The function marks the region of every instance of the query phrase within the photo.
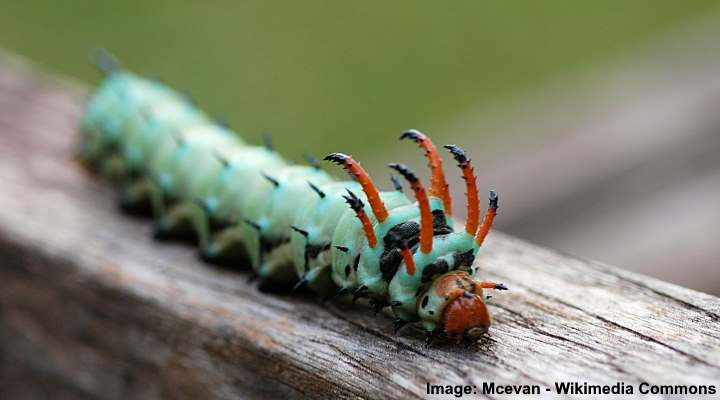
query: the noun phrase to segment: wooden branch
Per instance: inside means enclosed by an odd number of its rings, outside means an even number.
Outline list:
[[[82,170],[72,159],[77,134],[75,127],[83,102],[83,90],[38,77],[28,66],[3,57],[0,63],[0,327],[0,392],[4,398],[56,396],[78,398],[194,397],[293,398],[424,398],[427,383],[444,385],[537,384],[551,389],[554,381],[577,379],[593,383],[717,384],[720,377],[720,300],[714,297],[538,247],[494,231],[486,243],[478,260],[482,277],[507,283],[511,291],[496,294],[489,307],[495,321],[490,336],[467,348],[443,343],[426,349],[420,333],[408,328],[395,337],[389,316],[373,316],[369,309],[345,304],[320,305],[315,297],[262,293],[246,282],[247,272],[212,267],[198,261],[193,247],[151,241],[149,222],[119,214],[111,187]]]

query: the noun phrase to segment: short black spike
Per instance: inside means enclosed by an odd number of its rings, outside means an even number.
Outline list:
[[[247,224],[254,228],[258,231],[261,231],[261,226],[257,223],[249,219],[245,218],[242,220]]]
[[[359,212],[360,211],[364,208],[364,204],[360,198],[356,195],[349,189],[346,189],[348,196],[342,196],[345,200],[355,212]]]
[[[507,286],[503,283],[496,283],[495,290],[509,290]]]
[[[223,128],[228,129],[229,129],[229,125],[227,120],[225,117],[221,116],[215,119],[216,124]]]
[[[393,174],[391,174],[390,177],[392,183],[396,191],[402,192],[403,189],[401,184],[397,176]]]
[[[316,169],[320,169],[320,165],[319,160],[307,152],[303,152],[303,157],[310,166]]]
[[[262,173],[262,176],[266,179],[276,187],[280,186],[279,185],[279,181],[272,177],[264,173]]]
[[[273,142],[272,139],[272,135],[268,132],[266,131],[262,133],[262,139],[264,147],[268,150],[274,150]]]
[[[120,69],[120,64],[117,58],[107,50],[99,48],[92,51],[90,55],[90,59],[93,65],[101,72],[105,75],[108,75],[117,70]]]
[[[348,252],[349,250],[349,248],[345,246],[335,245],[337,246],[333,246],[337,249],[343,252]]]
[[[230,162],[229,161],[224,155],[219,152],[215,152],[214,155],[215,158],[221,163],[224,168],[228,168],[230,166]]]
[[[308,237],[309,233],[307,231],[297,227],[293,225],[290,225],[291,229],[296,232],[306,237]]]
[[[320,189],[311,182],[309,181],[307,182],[312,189],[312,190],[316,192],[320,198],[325,198],[326,196],[326,194]]]
[[[387,166],[395,170],[403,176],[408,182],[413,183],[419,180],[416,175],[410,168],[403,164],[397,163],[391,163]]]

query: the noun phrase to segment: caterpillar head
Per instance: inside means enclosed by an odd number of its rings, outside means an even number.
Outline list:
[[[431,185],[427,191],[415,173],[404,164],[394,163],[388,165],[407,181],[414,194],[416,203],[388,212],[378,191],[367,174],[352,157],[339,153],[330,154],[326,159],[343,166],[361,185],[377,222],[375,226],[358,206],[353,208],[363,223],[366,239],[372,249],[378,244],[382,244],[379,266],[384,278],[389,284],[388,288],[394,313],[402,320],[409,321],[420,317],[428,330],[439,326],[443,327],[447,335],[453,337],[474,337],[488,330],[490,319],[482,294],[482,285],[471,278],[466,271],[471,271],[475,256],[490,228],[496,214],[498,199],[497,193],[491,190],[489,207],[481,225],[476,180],[470,161],[457,145],[445,145],[460,167],[466,187],[467,222],[463,231],[453,232],[452,227],[450,194],[442,169],[442,163],[435,147],[426,135],[414,130],[403,132],[401,139],[411,139],[424,149],[431,173]],[[471,290],[453,288],[445,284],[449,280],[456,280],[445,276],[459,273],[474,283]],[[423,300],[421,294],[429,292],[428,286],[433,286],[436,293],[433,301]]]

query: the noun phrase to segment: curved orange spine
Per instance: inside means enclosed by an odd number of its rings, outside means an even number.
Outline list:
[[[366,196],[375,216],[380,223],[384,222],[388,216],[388,212],[381,198],[378,190],[366,171],[351,156],[340,153],[333,153],[325,157],[325,160],[332,161],[344,167],[350,175],[354,177],[361,186]]]
[[[462,171],[466,187],[466,196],[467,218],[465,229],[469,235],[474,236],[479,226],[479,199],[476,178],[473,167],[463,151],[460,147],[453,145],[444,145],[450,151],[457,162]]]
[[[377,238],[374,232],[371,221],[363,209],[360,211],[356,212],[357,217],[361,222],[363,226],[363,230],[365,234],[368,241],[369,248],[375,248],[377,244]]]
[[[402,133],[401,139],[410,138],[418,144],[421,148],[425,150],[425,155],[428,161],[428,166],[431,172],[431,186],[429,190],[430,195],[440,198],[442,200],[445,213],[450,217],[452,214],[452,201],[448,185],[444,173],[442,165],[442,161],[436,148],[431,139],[421,132],[416,130],[409,130]]]
[[[420,210],[420,250],[425,254],[432,252],[433,238],[433,218],[427,194],[422,184],[413,171],[403,164],[394,164],[388,164],[392,168],[398,171],[410,184],[415,194]]]
[[[498,194],[494,191],[490,191],[489,206],[483,219],[482,225],[478,231],[476,236],[475,241],[478,246],[481,246],[485,238],[489,232],[491,228],[494,219],[497,214],[498,202]]]
[[[342,195],[345,200],[355,212],[363,227],[363,231],[368,241],[369,248],[374,248],[377,244],[377,239],[371,222],[364,210],[364,204],[350,189],[346,189],[348,196]]]

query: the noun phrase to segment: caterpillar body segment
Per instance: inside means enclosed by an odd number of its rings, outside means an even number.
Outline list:
[[[319,167],[317,159],[306,156],[309,166],[291,165],[269,146],[251,146],[222,124],[213,121],[184,96],[153,80],[140,78],[105,60],[101,69],[108,75],[88,103],[81,122],[80,158],[92,169],[117,181],[123,205],[130,208],[150,204],[159,236],[189,228],[196,236],[201,257],[213,261],[239,250],[250,262],[256,276],[266,283],[300,287],[306,286],[326,298],[351,295],[353,301],[365,297],[376,311],[389,305],[396,318],[396,330],[410,322],[420,322],[431,337],[440,330],[455,338],[475,337],[487,331],[490,324],[483,289],[506,289],[503,285],[474,279],[473,261],[495,218],[498,198],[492,191],[486,215],[480,222],[475,177],[469,160],[458,146],[445,146],[456,160],[466,182],[468,223],[462,231],[454,231],[451,215],[451,201],[438,150],[427,136],[416,130],[405,131],[400,139],[411,139],[425,151],[431,174],[427,190],[412,170],[399,163],[390,166],[406,180],[415,198],[406,196],[393,174],[394,191],[381,191],[358,162],[345,153],[332,153],[325,159],[343,167],[354,180],[337,181]]]

